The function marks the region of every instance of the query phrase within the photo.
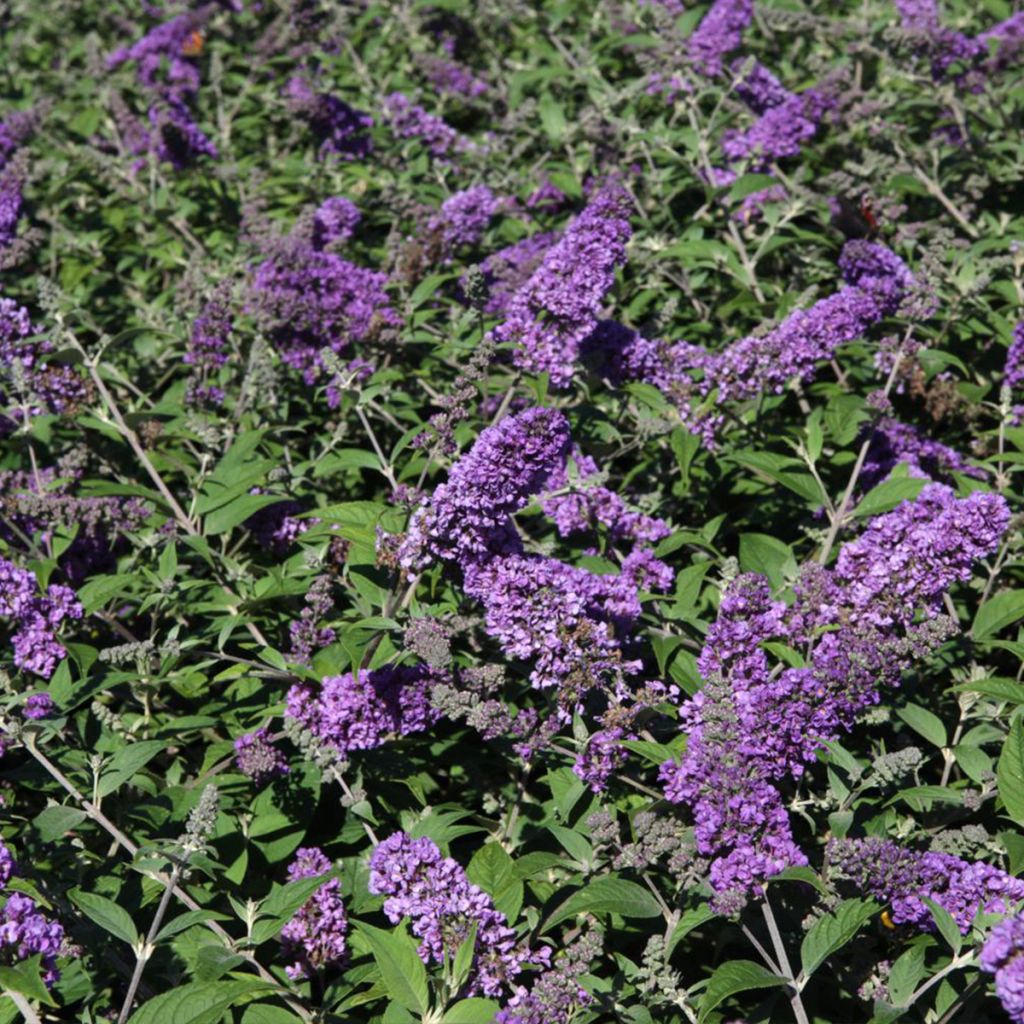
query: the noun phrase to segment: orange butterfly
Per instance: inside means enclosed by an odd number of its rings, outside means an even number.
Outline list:
[[[204,43],[203,35],[197,30],[189,34],[182,47],[182,52],[184,56],[191,57],[199,56],[202,52]]]

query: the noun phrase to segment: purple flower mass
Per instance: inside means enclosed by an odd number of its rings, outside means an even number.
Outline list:
[[[340,99],[330,94],[316,91],[305,77],[293,77],[288,82],[285,91],[285,100],[290,112],[305,121],[319,145],[319,158],[336,157],[348,161],[365,159],[373,149],[369,130],[374,124],[373,118],[353,108]]]
[[[509,301],[506,320],[492,332],[496,341],[516,344],[514,356],[517,365],[531,373],[548,372],[552,386],[564,388],[572,381],[580,345],[597,326],[604,297],[614,283],[616,268],[624,263],[627,243],[631,234],[629,221],[630,199],[620,187],[611,185],[595,193],[585,209],[568,226],[560,238],[544,255],[538,268]]]
[[[723,63],[728,54],[740,45],[742,34],[753,18],[753,0],[715,0],[687,42],[687,56],[699,72],[709,77],[715,76],[722,71]]]
[[[37,580],[33,573],[19,568],[0,556],[0,616],[11,619],[14,629],[11,641],[16,666],[46,679],[51,677],[59,661],[63,660],[67,652],[56,638],[56,632],[64,620],[82,618],[83,610],[70,587],[55,583],[48,587],[44,597],[39,594]]]
[[[439,963],[453,959],[460,946],[468,937],[471,928],[476,925],[475,949],[469,993],[495,997],[505,993],[527,964],[545,963],[546,959],[517,940],[515,931],[508,926],[505,915],[495,910],[490,897],[475,885],[470,884],[461,866],[450,857],[445,857],[430,838],[413,838],[399,831],[378,845],[370,860],[370,892],[385,897],[384,912],[391,922],[397,923],[405,917],[411,918],[411,932],[421,940],[419,955],[425,963]]]
[[[47,917],[32,898],[18,891],[7,891],[4,905],[0,909],[0,963],[17,963],[38,955],[41,959],[43,981],[49,989],[61,978],[56,964],[65,936],[63,925]],[[12,878],[18,874],[17,865],[9,848],[0,839],[0,900],[5,898],[4,890]]]
[[[357,678],[352,673],[324,678],[318,689],[304,683],[293,686],[287,694],[286,716],[311,733],[323,745],[333,749],[344,759],[351,751],[378,748],[393,735],[403,736],[426,730],[437,720],[438,714],[430,702],[430,691],[439,679],[438,673],[424,666],[387,666],[373,671],[361,670]]]
[[[295,958],[285,969],[288,976],[294,980],[306,978],[321,970],[339,965],[347,957],[347,941],[348,921],[340,889],[340,880],[336,878],[324,882],[281,929],[282,951],[285,958]],[[317,877],[331,871],[332,864],[319,848],[299,848],[288,870],[288,882]]]
[[[759,893],[764,879],[807,860],[793,840],[778,783],[801,775],[823,744],[851,728],[860,712],[878,701],[880,688],[898,685],[903,670],[943,640],[949,627],[937,617],[943,594],[956,582],[968,579],[974,562],[995,550],[1009,522],[1009,510],[1003,497],[979,492],[959,500],[948,487],[930,483],[917,499],[872,520],[863,534],[842,548],[833,569],[806,566],[791,607],[771,599],[766,579],[751,574],[739,577],[722,596],[718,619],[708,633],[698,666],[706,686],[680,708],[680,721],[689,738],[682,762],[667,762],[661,771],[667,799],[691,807],[698,851],[713,858],[710,878],[719,900]],[[774,638],[806,652],[805,666],[774,669],[763,643]]]
[[[1008,918],[994,927],[985,942],[979,958],[980,965],[984,971],[995,975],[995,991],[1008,1015],[1010,1020],[1017,1024],[1024,1022],[1024,936],[1024,919],[1020,915]]]

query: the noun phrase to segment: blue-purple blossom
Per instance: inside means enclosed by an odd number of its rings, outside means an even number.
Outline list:
[[[285,969],[288,976],[294,980],[310,977],[319,970],[337,966],[346,959],[348,922],[340,887],[340,880],[336,878],[324,882],[296,912],[281,930],[282,952],[285,958],[295,958]],[[318,847],[299,848],[288,870],[288,882],[321,876],[331,871],[332,864]]]
[[[1011,344],[1007,352],[1004,369],[1003,380],[1003,385],[1013,390],[1019,390],[1024,382],[1024,321],[1020,321],[1013,329]]]
[[[753,18],[753,0],[715,0],[687,42],[687,56],[699,72],[709,77],[717,75],[722,71],[723,63],[728,54],[740,45],[742,34]]]
[[[354,203],[345,197],[335,196],[327,199],[316,209],[313,219],[313,232],[312,239],[314,248],[321,250],[332,244],[340,244],[349,240],[363,217]]]
[[[431,55],[421,55],[417,61],[422,71],[437,93],[442,94],[446,93],[468,99],[478,99],[486,95],[491,90],[486,82],[477,76],[471,68],[459,62]]]
[[[1024,917],[1017,915],[1008,918],[994,927],[983,945],[979,958],[979,964],[984,971],[995,975],[994,982],[995,991],[1013,1024],[1024,1022],[1024,936]]]
[[[487,185],[478,185],[454,194],[444,201],[440,209],[427,223],[427,231],[439,237],[439,242],[444,253],[449,255],[461,247],[476,245],[481,239],[488,224],[500,206],[500,201]]]
[[[725,133],[721,142],[723,154],[731,161],[749,160],[754,169],[762,170],[775,161],[799,154],[804,143],[813,138],[824,115],[835,106],[835,100],[819,89],[809,89],[799,94],[790,94],[780,103],[765,110],[750,128],[743,131],[732,129]]]
[[[231,312],[219,296],[207,303],[198,317],[194,320],[191,334],[184,360],[192,369],[186,388],[185,404],[200,406],[221,406],[225,396],[222,389],[211,381],[217,370],[227,362],[230,350],[230,338],[233,322]]]
[[[416,838],[399,831],[379,844],[371,857],[369,889],[374,894],[384,896],[384,913],[393,924],[409,917],[413,934],[421,940],[419,955],[425,963],[440,963],[453,960],[459,948],[476,925],[474,962],[469,985],[469,993],[495,997],[504,994],[527,964],[547,963],[547,957],[533,952],[517,939],[515,931],[508,926],[505,915],[496,910],[489,896],[468,880],[462,867],[450,857],[444,857],[434,842],[426,837]]]
[[[362,668],[357,677],[351,673],[324,678],[318,687],[305,683],[296,684],[289,690],[286,701],[286,717],[310,732],[321,745],[333,749],[340,757],[347,757],[351,751],[377,748],[394,736],[404,736],[423,731],[437,721],[439,714],[431,705],[430,692],[441,676],[428,666],[400,666],[390,665],[371,671]]]
[[[470,565],[501,551],[517,551],[520,545],[509,516],[525,507],[531,496],[538,493],[552,473],[564,462],[570,443],[568,422],[558,410],[536,408],[508,417],[483,431],[469,452],[462,456],[451,468],[447,482],[437,486],[432,496],[413,514],[399,557],[405,569],[423,568],[434,558]]]
[[[333,156],[348,161],[364,159],[372,150],[372,141],[368,130],[375,124],[371,116],[352,107],[339,98],[329,93],[316,91],[306,78],[295,76],[290,79],[285,90],[286,103],[291,113],[305,121],[319,145],[318,152],[320,159]]]
[[[954,472],[977,478],[984,478],[985,472],[978,467],[970,466],[959,452],[922,434],[917,428],[890,417],[884,417],[871,429],[869,446],[859,479],[860,488],[865,492],[886,479],[897,465],[905,465],[909,476],[946,483],[951,482]]]
[[[924,899],[929,899],[949,911],[962,934],[968,934],[978,911],[1004,913],[1024,897],[1024,882],[984,862],[969,862],[949,854],[935,851],[922,852],[907,848],[887,839],[871,837],[864,839],[840,839],[830,841],[827,852],[830,864],[854,882],[861,891],[889,904],[891,920],[896,924],[906,924],[922,930],[935,930],[934,920]]]
[[[544,232],[523,239],[488,256],[479,266],[488,287],[488,299],[483,311],[491,315],[506,315],[517,292],[523,287],[536,270],[544,256],[559,237],[556,232]],[[465,292],[465,279],[461,285]]]
[[[17,963],[37,955],[41,957],[44,982],[49,989],[59,980],[60,974],[56,967],[56,960],[64,940],[64,930],[61,924],[48,918],[33,899],[20,892],[9,892],[0,913],[0,964]],[[0,890],[5,889],[11,878],[17,874],[17,866],[12,853],[0,839]]]
[[[515,344],[514,358],[517,365],[531,373],[548,372],[552,386],[564,388],[572,381],[580,346],[598,324],[603,299],[614,283],[616,268],[625,262],[626,244],[631,236],[629,196],[619,186],[611,185],[596,192],[584,210],[569,225],[556,243],[545,253],[537,269],[509,301],[506,320],[492,332],[496,342]]]
[[[56,638],[57,631],[65,619],[77,619],[82,617],[83,611],[74,593],[69,587],[59,584],[50,584],[44,596],[39,593],[35,575],[0,557],[0,616],[11,619],[14,630],[11,639],[15,666],[47,679],[51,677],[58,662],[66,656],[66,651]]]
[[[312,240],[298,230],[266,244],[265,259],[254,270],[251,292],[255,311],[263,323],[282,361],[302,372],[306,383],[314,383],[320,371],[320,350],[326,347],[338,353],[386,328],[396,328],[401,321],[390,305],[385,289],[388,283],[387,274],[355,265],[334,252],[320,247],[327,243],[322,232],[317,236],[315,215]]]
[[[284,755],[274,744],[266,727],[262,727],[251,733],[245,734],[234,741],[235,760],[239,771],[253,780],[258,786],[273,778],[287,774],[290,768]]]
[[[753,399],[763,393],[781,394],[791,379],[811,380],[820,362],[830,359],[840,345],[857,339],[873,324],[894,312],[915,280],[909,270],[897,256],[882,245],[854,239],[845,244],[839,263],[846,285],[806,310],[794,310],[772,331],[742,338],[714,353],[684,341],[672,344],[643,338],[634,331],[613,322],[603,321],[586,341],[582,353],[616,384],[638,379],[656,387],[675,403],[686,425],[712,446],[724,418],[722,404]]]
[[[420,106],[412,103],[403,93],[395,92],[386,97],[383,104],[383,111],[392,131],[396,138],[405,140],[412,139],[418,140],[430,154],[442,164],[450,164],[455,156],[471,151],[474,147],[472,141],[461,135],[440,117],[429,113]]]
[[[28,696],[21,712],[25,718],[31,720],[39,720],[49,717],[55,713],[56,706],[49,693],[37,693]]]
[[[942,595],[956,582],[968,579],[974,562],[995,550],[1009,522],[1009,509],[1000,495],[976,493],[959,500],[948,487],[930,483],[918,498],[874,519],[861,536],[842,548],[832,570],[814,564],[805,568],[792,606],[771,599],[767,581],[753,574],[738,577],[722,596],[717,620],[709,630],[697,665],[706,685],[680,708],[680,721],[689,738],[681,763],[667,762],[661,770],[667,799],[690,806],[694,819],[697,851],[712,858],[710,878],[719,900],[759,892],[764,880],[786,867],[806,862],[793,839],[778,782],[801,775],[823,744],[851,728],[860,712],[878,701],[880,687],[898,685],[903,669],[939,645],[950,629],[938,616]],[[763,644],[774,638],[804,652],[805,666],[774,669]]]

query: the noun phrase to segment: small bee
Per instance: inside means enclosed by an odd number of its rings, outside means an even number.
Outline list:
[[[182,54],[187,57],[195,57],[201,55],[203,50],[204,40],[200,31],[196,30],[189,34],[182,46]]]

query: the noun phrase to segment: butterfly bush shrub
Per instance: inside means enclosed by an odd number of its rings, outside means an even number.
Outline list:
[[[192,0],[8,2],[0,22],[0,1023],[233,1024],[971,1024],[1024,1019],[1024,517],[1024,199],[1020,174],[1024,13],[1014,1],[618,0],[588,3]]]

